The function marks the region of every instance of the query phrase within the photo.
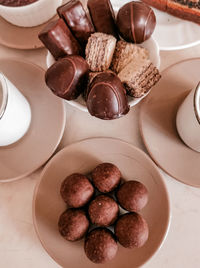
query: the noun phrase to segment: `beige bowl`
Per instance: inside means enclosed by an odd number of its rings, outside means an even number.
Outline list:
[[[0,16],[1,16],[12,24],[23,27],[31,27],[39,25],[47,21],[53,17],[56,13],[56,11],[57,7],[61,5],[63,1],[61,0],[39,0],[31,4],[24,6],[16,7],[4,6],[0,4]]]

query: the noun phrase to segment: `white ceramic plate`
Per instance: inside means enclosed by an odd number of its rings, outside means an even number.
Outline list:
[[[151,37],[150,39],[146,41],[141,44],[140,45],[148,50],[150,55],[150,59],[154,65],[158,68],[160,67],[160,59],[159,48],[157,42]],[[76,100],[68,101],[67,102],[71,105],[85,112],[88,112],[88,110],[86,106],[86,103],[82,97],[83,96],[79,96]],[[148,93],[147,94],[140,98],[134,98],[130,97],[128,98],[130,107],[132,107],[136,105],[138,103],[144,98],[145,98]],[[46,61],[47,67],[50,67],[55,61],[52,55],[48,52],[47,53]]]
[[[158,43],[160,50],[174,50],[187,48],[200,44],[200,27],[198,24],[177,18],[177,17],[170,15],[166,13],[153,8],[153,9],[155,13],[157,22],[155,30],[152,36]],[[129,0],[122,0],[124,1],[116,0],[111,0],[112,3],[115,8],[118,9],[126,3],[131,1]]]
[[[60,187],[63,180],[69,175],[76,172],[87,174],[101,162],[110,162],[116,164],[122,172],[122,176],[127,180],[137,179],[143,183],[147,188],[149,192],[149,201],[147,206],[140,212],[146,220],[149,226],[149,238],[145,245],[141,248],[132,250],[124,248],[120,246],[116,257],[110,262],[104,264],[103,268],[122,268],[120,267],[132,268],[139,267],[151,258],[151,257],[160,247],[166,236],[169,225],[170,215],[170,208],[167,190],[163,180],[156,166],[153,162],[144,152],[129,144],[116,139],[102,138],[94,138],[85,140],[71,145],[65,148],[55,155],[48,163],[42,172],[40,180],[35,190],[33,202],[33,215],[34,225],[38,236],[43,246],[51,257],[60,265],[67,268],[89,268],[102,267],[93,263],[85,256],[83,246],[83,240],[74,243],[68,242],[59,234],[57,225],[60,214],[66,209],[66,205],[61,198],[60,193]]]

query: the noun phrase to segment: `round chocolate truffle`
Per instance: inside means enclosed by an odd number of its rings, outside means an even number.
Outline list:
[[[92,179],[95,186],[100,192],[106,193],[110,192],[116,188],[119,184],[121,179],[121,173],[119,169],[113,164],[109,163],[103,163],[99,165],[92,171]]]
[[[128,42],[141,43],[150,38],[155,28],[156,23],[156,19],[155,15],[153,11],[149,6],[142,2],[139,2],[133,1],[126,4],[122,7],[120,9],[117,16],[117,25],[121,36]]]
[[[100,195],[96,197],[89,205],[88,211],[90,219],[93,225],[94,224],[95,224],[99,226],[108,226],[113,224],[117,218],[118,217],[119,209],[118,205],[117,204],[114,200],[114,199],[108,196],[104,195]]]
[[[117,252],[118,248],[117,242],[116,241],[111,231],[105,228],[96,228],[91,231],[87,236],[85,240],[84,248],[86,255],[92,262],[97,263],[103,263],[112,260],[115,256]]]
[[[63,199],[67,204],[70,207],[77,208],[81,207],[85,205],[89,202],[92,197],[94,193],[94,189],[92,185],[86,176],[85,176],[81,174],[75,173],[69,176],[62,182],[60,192]]]
[[[75,241],[80,240],[84,236],[87,231],[89,227],[89,220],[88,220],[84,211],[85,210],[79,209],[67,209],[60,217],[59,219],[58,226],[60,234],[67,240],[70,241]]]
[[[149,232],[147,223],[146,222],[139,214],[132,212],[134,213],[128,213],[121,216],[118,220],[115,226],[115,234],[120,244],[126,248],[137,248],[142,247],[145,243],[147,241]]]
[[[146,187],[141,183],[137,181],[127,181],[121,185],[116,194],[117,199],[122,208],[131,212],[137,212],[141,210],[147,204],[148,200],[148,192]]]
[[[128,113],[130,109],[128,103],[125,90],[122,83],[116,74],[109,72],[102,72],[94,78],[89,86],[87,97],[87,107],[90,114],[101,119],[108,120],[115,119],[120,117]]]

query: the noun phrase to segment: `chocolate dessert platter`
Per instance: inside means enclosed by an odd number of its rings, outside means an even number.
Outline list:
[[[45,80],[48,87],[55,95],[68,101],[74,101],[81,96],[85,103],[90,114],[98,118],[106,120],[115,119],[127,114],[130,110],[129,99],[141,99],[146,96],[153,86],[158,82],[161,77],[158,70],[154,65],[150,59],[149,51],[140,45],[150,38],[156,26],[156,19],[153,10],[144,3],[133,1],[121,7],[117,14],[116,18],[111,4],[109,0],[88,0],[87,4],[91,20],[89,18],[80,1],[76,0],[72,0],[56,9],[60,19],[50,22],[39,34],[40,39],[55,59],[55,63],[46,70]]]

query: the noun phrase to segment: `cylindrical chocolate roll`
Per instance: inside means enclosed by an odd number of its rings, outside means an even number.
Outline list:
[[[127,99],[124,88],[119,78],[113,73],[103,72],[95,77],[89,87],[87,98],[87,107],[90,114],[101,119],[108,120],[115,119],[120,117],[128,113],[129,107]]]
[[[61,59],[54,63],[47,71],[45,76],[45,80],[47,85],[53,92],[56,95],[67,100],[72,100],[77,98],[84,90],[87,84],[89,69],[89,67],[86,61],[80,56],[74,56],[69,56]]]
[[[94,25],[97,32],[101,32],[103,33],[110,34],[118,38],[118,34],[117,29],[115,22],[115,16],[110,0],[88,0],[88,8]]]
[[[149,6],[142,2],[139,2],[133,1],[126,4],[122,7],[120,9],[117,15],[117,26],[121,36],[128,42],[141,43],[150,38],[155,28],[156,23],[156,19],[155,15],[153,11]]]
[[[59,7],[57,10],[59,16],[64,19],[64,20],[67,24],[78,41],[84,46],[85,46],[91,34],[95,32],[94,28],[89,19],[80,1],[76,0],[72,0],[67,3]]]
[[[45,46],[51,53],[56,60],[61,57],[63,57],[67,55],[77,55],[81,54],[81,48],[78,42],[72,34],[65,22],[61,19],[58,19],[58,20],[51,22],[40,32],[38,36],[39,38]]]

